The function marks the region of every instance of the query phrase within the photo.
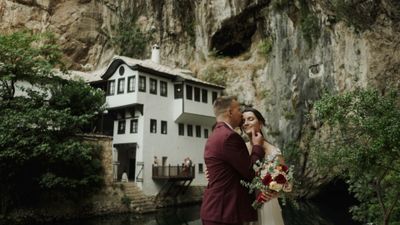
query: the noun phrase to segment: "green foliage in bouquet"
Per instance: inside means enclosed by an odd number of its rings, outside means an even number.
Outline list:
[[[356,220],[375,224],[390,225],[399,224],[400,218],[400,141],[400,118],[399,91],[393,91],[382,96],[375,90],[358,90],[339,95],[325,95],[315,106],[319,119],[330,126],[322,137],[313,143],[312,153],[316,158],[315,163],[319,166],[320,172],[332,175],[333,173],[344,178],[349,185],[349,191],[353,193],[359,204],[351,208],[351,212]]]
[[[82,81],[64,80],[54,74],[54,68],[64,68],[60,60],[61,54],[52,37],[48,35],[37,35],[26,32],[19,32],[7,35],[0,35],[0,194],[0,214],[2,218],[12,209],[39,203],[44,194],[52,194],[70,199],[74,197],[81,198],[101,186],[103,182],[102,169],[100,158],[100,148],[84,142],[78,133],[82,133],[85,126],[100,112],[105,100],[103,92],[90,87]],[[19,90],[17,86],[24,82],[25,86]]]

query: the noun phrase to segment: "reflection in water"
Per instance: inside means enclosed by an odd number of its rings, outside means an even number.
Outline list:
[[[335,205],[330,202],[324,203],[318,203],[302,202],[295,204],[289,202],[284,206],[282,208],[283,217],[286,225],[360,225],[351,219],[351,215],[348,211],[348,207],[343,205]]]
[[[179,208],[171,208],[161,210],[155,214],[135,215],[130,214],[110,216],[89,219],[77,221],[72,221],[64,223],[50,224],[41,224],[44,225],[201,225],[201,221],[199,218],[200,205],[192,205]],[[360,225],[352,220],[346,207],[340,206],[334,206],[331,204],[316,204],[304,202],[300,202],[296,205],[288,203],[282,207],[285,225]]]
[[[199,218],[200,206],[198,205],[189,206],[178,208],[173,208],[163,209],[154,214],[148,214],[140,215],[128,214],[109,216],[88,219],[76,221],[71,221],[62,223],[52,224],[42,224],[45,225],[201,225],[201,222]]]

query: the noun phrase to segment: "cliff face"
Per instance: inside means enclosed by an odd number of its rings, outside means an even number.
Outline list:
[[[50,31],[57,35],[70,68],[81,70],[92,70],[105,65],[113,54],[118,54],[124,48],[115,41],[125,31],[136,27],[146,38],[146,49],[141,58],[150,58],[150,45],[157,43],[161,46],[161,62],[165,65],[190,68],[198,77],[227,84],[227,94],[236,94],[243,103],[254,105],[266,116],[268,139],[284,150],[294,143],[299,153],[298,172],[306,178],[303,183],[305,188],[298,194],[303,197],[310,197],[327,179],[314,174],[309,164],[307,151],[310,140],[319,129],[319,124],[306,115],[312,110],[313,102],[319,98],[324,90],[341,92],[359,87],[376,87],[383,92],[390,88],[399,88],[400,68],[400,3],[396,0],[364,1],[292,0],[118,0],[4,0],[0,2],[0,32],[4,33],[26,28],[39,32]]]

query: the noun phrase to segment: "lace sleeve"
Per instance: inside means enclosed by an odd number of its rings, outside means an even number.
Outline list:
[[[272,149],[271,147],[271,154],[270,154],[266,156],[269,161],[272,161],[273,160],[278,156],[282,155],[281,150],[278,148],[274,146],[273,147]]]
[[[274,155],[278,156],[276,155],[282,155],[281,150],[277,147],[274,146]]]

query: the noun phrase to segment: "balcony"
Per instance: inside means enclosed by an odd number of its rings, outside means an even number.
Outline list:
[[[158,166],[152,165],[152,179],[155,180],[177,180],[175,181],[182,180],[193,180],[195,177],[195,166],[191,166],[189,167],[177,165],[178,166],[170,166],[172,165],[164,166]]]

